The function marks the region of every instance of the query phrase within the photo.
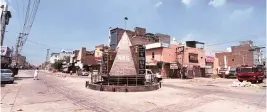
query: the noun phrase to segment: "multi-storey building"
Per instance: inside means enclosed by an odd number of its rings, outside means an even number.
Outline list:
[[[66,60],[66,59],[71,57],[73,54],[73,52],[65,51],[66,50],[61,50],[61,52],[57,53],[51,53],[49,61],[51,62],[49,63],[54,63],[59,60]]]
[[[183,67],[189,70],[195,70],[194,71],[196,77],[202,76],[206,73],[201,73],[205,71],[205,54],[203,48],[196,48],[195,46],[185,45],[176,44],[156,43],[152,43],[154,44],[150,44],[146,45],[146,62],[147,68],[152,69],[153,72],[159,72],[162,76],[166,78],[176,77],[181,77],[180,71]],[[183,51],[179,48],[184,48],[184,50]],[[193,73],[189,73],[190,71],[187,73],[191,75]]]
[[[122,29],[123,28],[115,28],[110,30],[110,47],[111,49],[115,49],[117,46],[119,42],[122,37],[123,33],[126,31],[132,43],[132,45],[144,45],[153,43],[157,43],[158,42],[170,44],[170,36],[168,35],[156,33],[157,34],[147,33],[145,28],[136,27],[134,30],[134,31]]]
[[[242,65],[246,65],[250,66],[257,65],[259,62],[259,54],[262,53],[258,50],[255,50],[256,46],[253,46],[253,42],[251,41],[244,41],[239,43],[241,44],[237,46],[232,46],[231,48],[231,52],[225,52],[217,53],[215,54],[218,59],[219,63],[219,67],[222,68],[237,67]]]

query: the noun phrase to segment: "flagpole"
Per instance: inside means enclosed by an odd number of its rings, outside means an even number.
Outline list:
[[[126,17],[124,18],[125,22],[125,29],[126,31],[126,27],[128,18]]]

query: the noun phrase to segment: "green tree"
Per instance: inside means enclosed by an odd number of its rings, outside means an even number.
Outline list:
[[[53,68],[58,70],[59,72],[62,68],[62,66],[63,60],[59,60],[54,63],[52,65]]]

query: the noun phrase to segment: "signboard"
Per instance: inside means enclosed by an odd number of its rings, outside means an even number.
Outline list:
[[[171,63],[170,65],[170,69],[178,69],[178,67],[176,63]]]
[[[6,46],[1,46],[1,56],[10,56],[11,52],[10,48]]]
[[[108,72],[108,55],[104,53],[102,57],[102,72],[103,74],[107,74]]]
[[[190,53],[189,54],[189,62],[192,63],[198,63],[198,54]]]
[[[214,57],[208,56],[206,56],[205,60],[207,61],[205,62],[210,62],[210,63],[214,62]]]
[[[145,74],[146,65],[145,52],[145,47],[143,46],[138,46],[138,50],[139,62],[139,74]]]

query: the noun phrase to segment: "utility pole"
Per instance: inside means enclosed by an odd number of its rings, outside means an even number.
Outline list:
[[[47,49],[46,59],[45,66],[45,68],[48,64],[49,62],[49,50],[51,49]]]
[[[185,50],[184,46],[180,46],[182,47],[178,47],[176,50],[176,59],[178,63],[178,59],[177,55],[181,55],[182,60],[181,65],[181,79],[183,79],[183,76],[185,72],[183,68],[184,58],[184,50],[185,52],[184,48]],[[180,49],[179,51],[178,53],[178,49]]]
[[[8,12],[8,6],[9,5],[5,4],[0,6],[1,11],[0,15],[1,13],[0,17],[1,15],[0,22],[0,27],[1,35],[0,33],[1,46],[3,46],[5,31],[6,33],[6,25],[10,24],[9,23],[9,19],[11,18],[11,14],[9,10]]]
[[[46,62],[49,62],[49,50],[51,49],[47,49],[46,60]]]
[[[18,39],[16,44],[15,51],[15,59],[16,57],[15,65],[17,68],[18,63],[19,49],[21,47],[22,37],[28,34],[23,33],[19,33]]]

